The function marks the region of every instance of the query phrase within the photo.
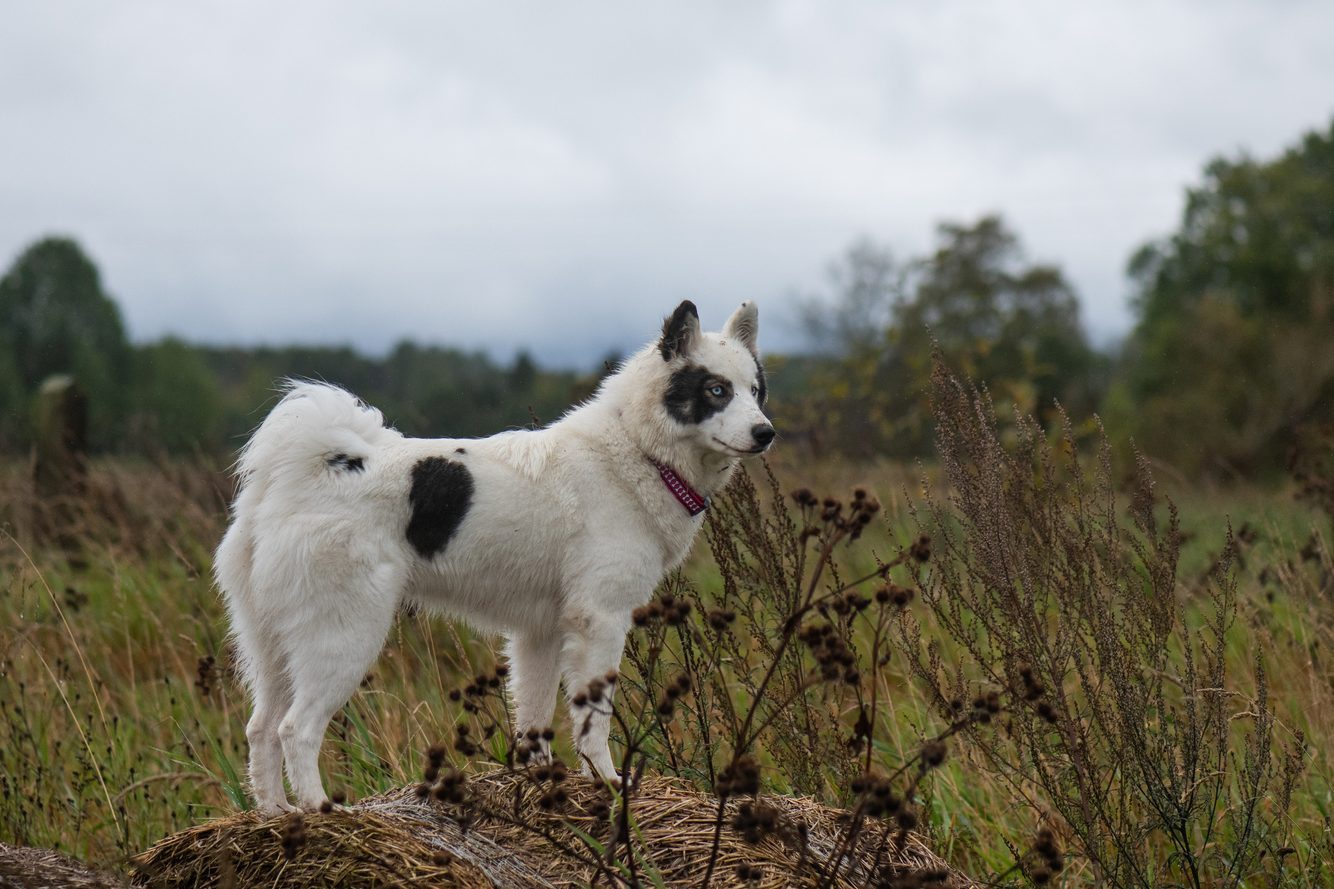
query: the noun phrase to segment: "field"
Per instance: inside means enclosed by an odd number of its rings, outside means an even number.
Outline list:
[[[1290,486],[1163,490],[1146,506],[1130,470],[1069,461],[1071,447],[1019,430],[1019,462],[1006,468],[984,440],[963,439],[937,468],[778,459],[720,501],[689,565],[663,589],[672,598],[636,632],[619,685],[620,739],[631,739],[630,764],[681,776],[710,792],[742,758],[756,766],[765,791],[803,794],[867,813],[876,779],[893,783],[914,823],[941,857],[981,882],[1141,885],[1326,885],[1330,878],[1331,747],[1334,743],[1334,605],[1326,515],[1301,503]],[[230,671],[223,610],[210,581],[210,554],[221,533],[232,484],[219,468],[106,460],[94,464],[86,493],[67,502],[36,502],[24,463],[7,465],[0,482],[0,841],[56,848],[114,870],[167,834],[245,807],[246,700]],[[373,671],[330,729],[322,766],[331,787],[354,799],[420,781],[431,745],[445,744],[449,764],[507,756],[500,692],[458,693],[495,674],[499,644],[438,619],[403,613]],[[1052,830],[1062,850],[1055,876],[1034,852],[1039,828]],[[662,718],[665,689],[684,673],[692,686]],[[471,726],[476,749],[454,750],[460,724]],[[568,722],[562,717],[556,747],[568,759]],[[992,569],[1018,572],[1007,590]],[[1179,511],[1179,528],[1170,527],[1169,497]]]

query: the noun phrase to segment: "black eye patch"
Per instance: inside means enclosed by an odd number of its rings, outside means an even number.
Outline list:
[[[682,424],[698,424],[726,408],[733,398],[733,387],[729,381],[698,365],[689,365],[672,373],[664,397],[664,404],[670,416]]]

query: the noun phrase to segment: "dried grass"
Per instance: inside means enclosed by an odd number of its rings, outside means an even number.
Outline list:
[[[14,846],[0,842],[0,889],[46,889],[50,887],[64,889],[124,889],[127,883],[120,877],[91,869],[86,865],[52,850]]]
[[[134,884],[141,886],[220,886],[435,885],[469,887],[563,887],[593,885],[599,874],[589,852],[609,841],[609,820],[596,814],[607,798],[602,788],[581,780],[569,782],[569,801],[558,811],[542,811],[539,787],[523,775],[498,770],[469,779],[471,823],[464,830],[457,819],[460,810],[418,796],[412,787],[393,791],[332,812],[302,816],[302,842],[285,853],[284,837],[290,835],[293,815],[263,821],[251,812],[228,817],[167,837],[135,860]],[[714,886],[819,886],[830,856],[846,834],[846,814],[805,798],[766,796],[762,800],[778,812],[779,829],[753,846],[725,825]],[[636,862],[648,885],[655,871],[667,886],[698,884],[712,849],[718,801],[671,778],[645,777],[633,796]],[[865,886],[880,854],[887,854],[883,828],[869,822],[831,887]],[[911,837],[894,863],[907,873],[946,868],[917,837]],[[758,882],[743,883],[737,874],[742,865],[760,870]],[[952,871],[946,886],[971,887],[977,884]],[[738,804],[729,802],[728,821]]]

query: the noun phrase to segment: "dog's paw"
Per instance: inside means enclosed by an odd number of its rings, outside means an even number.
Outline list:
[[[273,818],[287,814],[300,812],[302,810],[285,800],[273,801],[261,802],[256,805],[255,809],[264,819]]]
[[[329,800],[325,800],[316,806],[305,811],[324,814],[328,814],[334,812],[345,812],[351,810],[352,807],[341,801],[337,802]]]
[[[625,785],[623,778],[614,769],[605,774],[600,772],[585,765],[581,772],[582,776],[595,786],[605,786],[615,791],[620,791]]]

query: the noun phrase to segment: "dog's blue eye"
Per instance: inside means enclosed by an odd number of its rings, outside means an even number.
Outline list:
[[[724,395],[725,391],[722,386],[713,386],[708,390],[709,394],[715,397],[721,397]]]

